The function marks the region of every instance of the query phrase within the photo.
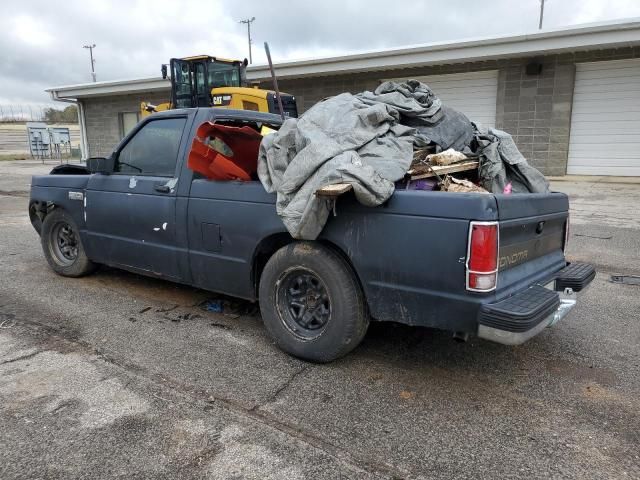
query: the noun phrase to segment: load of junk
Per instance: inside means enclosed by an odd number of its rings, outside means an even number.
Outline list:
[[[320,101],[298,118],[288,118],[278,129],[264,135],[249,127],[225,127],[207,123],[199,128],[189,156],[189,167],[209,178],[221,180],[252,180],[257,176],[268,193],[276,193],[276,210],[293,238],[313,240],[317,238],[335,207],[336,195],[352,190],[357,200],[364,205],[373,207],[385,203],[397,189],[402,189],[477,194],[549,193],[549,184],[541,173],[527,162],[508,133],[474,123],[462,113],[443,104],[428,86],[416,80],[409,80],[403,83],[385,82],[372,92],[368,91],[356,94],[344,93]]]

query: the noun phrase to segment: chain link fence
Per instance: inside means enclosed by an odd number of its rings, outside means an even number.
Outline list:
[[[43,105],[33,104],[11,104],[7,105],[0,105],[0,123],[22,123],[30,121],[38,121],[42,122],[46,120],[46,110],[52,108],[52,105],[41,104]]]

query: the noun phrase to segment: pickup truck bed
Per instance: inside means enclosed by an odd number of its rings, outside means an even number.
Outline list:
[[[280,347],[295,355],[315,361],[329,361],[352,350],[365,333],[369,318],[454,331],[458,337],[471,334],[506,344],[519,344],[561,318],[575,305],[575,294],[589,283],[595,274],[592,266],[568,266],[563,253],[568,225],[568,198],[563,194],[492,195],[398,190],[386,204],[376,208],[363,207],[350,192],[338,198],[335,213],[316,242],[297,242],[289,236],[275,210],[275,196],[267,193],[259,182],[213,181],[200,178],[187,167],[186,157],[195,131],[205,120],[278,125],[278,117],[253,112],[207,109],[188,109],[151,115],[127,136],[110,157],[116,166],[131,142],[150,123],[164,119],[183,119],[174,174],[163,176],[112,172],[33,177],[30,206],[31,221],[42,236],[44,252],[55,271],[66,273],[55,255],[52,212],[64,212],[67,219],[57,221],[77,231],[77,246],[91,264],[109,265],[259,302],[266,325]],[[495,271],[477,274],[494,283],[488,288],[470,288],[474,249],[484,247],[471,237],[495,232]]]

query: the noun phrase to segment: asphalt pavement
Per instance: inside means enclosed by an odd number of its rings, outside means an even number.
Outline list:
[[[553,187],[572,196],[570,259],[595,263],[599,273],[570,316],[524,345],[512,348],[475,339],[459,344],[444,332],[395,324],[373,324],[361,346],[345,358],[327,365],[309,364],[283,354],[271,343],[250,303],[236,302],[230,315],[209,312],[200,305],[216,294],[107,268],[81,280],[58,277],[47,267],[37,236],[26,215],[29,175],[50,169],[33,162],[0,162],[0,478],[128,478],[312,479],[425,478],[640,478],[640,286],[611,283],[611,274],[640,274],[640,185],[593,182],[556,182]]]

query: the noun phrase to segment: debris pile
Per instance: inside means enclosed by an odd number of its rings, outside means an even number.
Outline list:
[[[357,200],[366,206],[377,206],[389,199],[396,188],[473,193],[548,193],[548,184],[541,173],[529,165],[518,150],[509,134],[492,128],[487,129],[469,120],[464,114],[444,105],[428,86],[415,80],[409,80],[405,83],[385,82],[373,92],[366,91],[355,95],[344,93],[317,103],[299,118],[287,119],[278,132],[263,137],[258,160],[258,176],[268,192],[277,193],[276,210],[293,238],[314,239],[320,234],[335,203],[336,196],[352,190]]]

